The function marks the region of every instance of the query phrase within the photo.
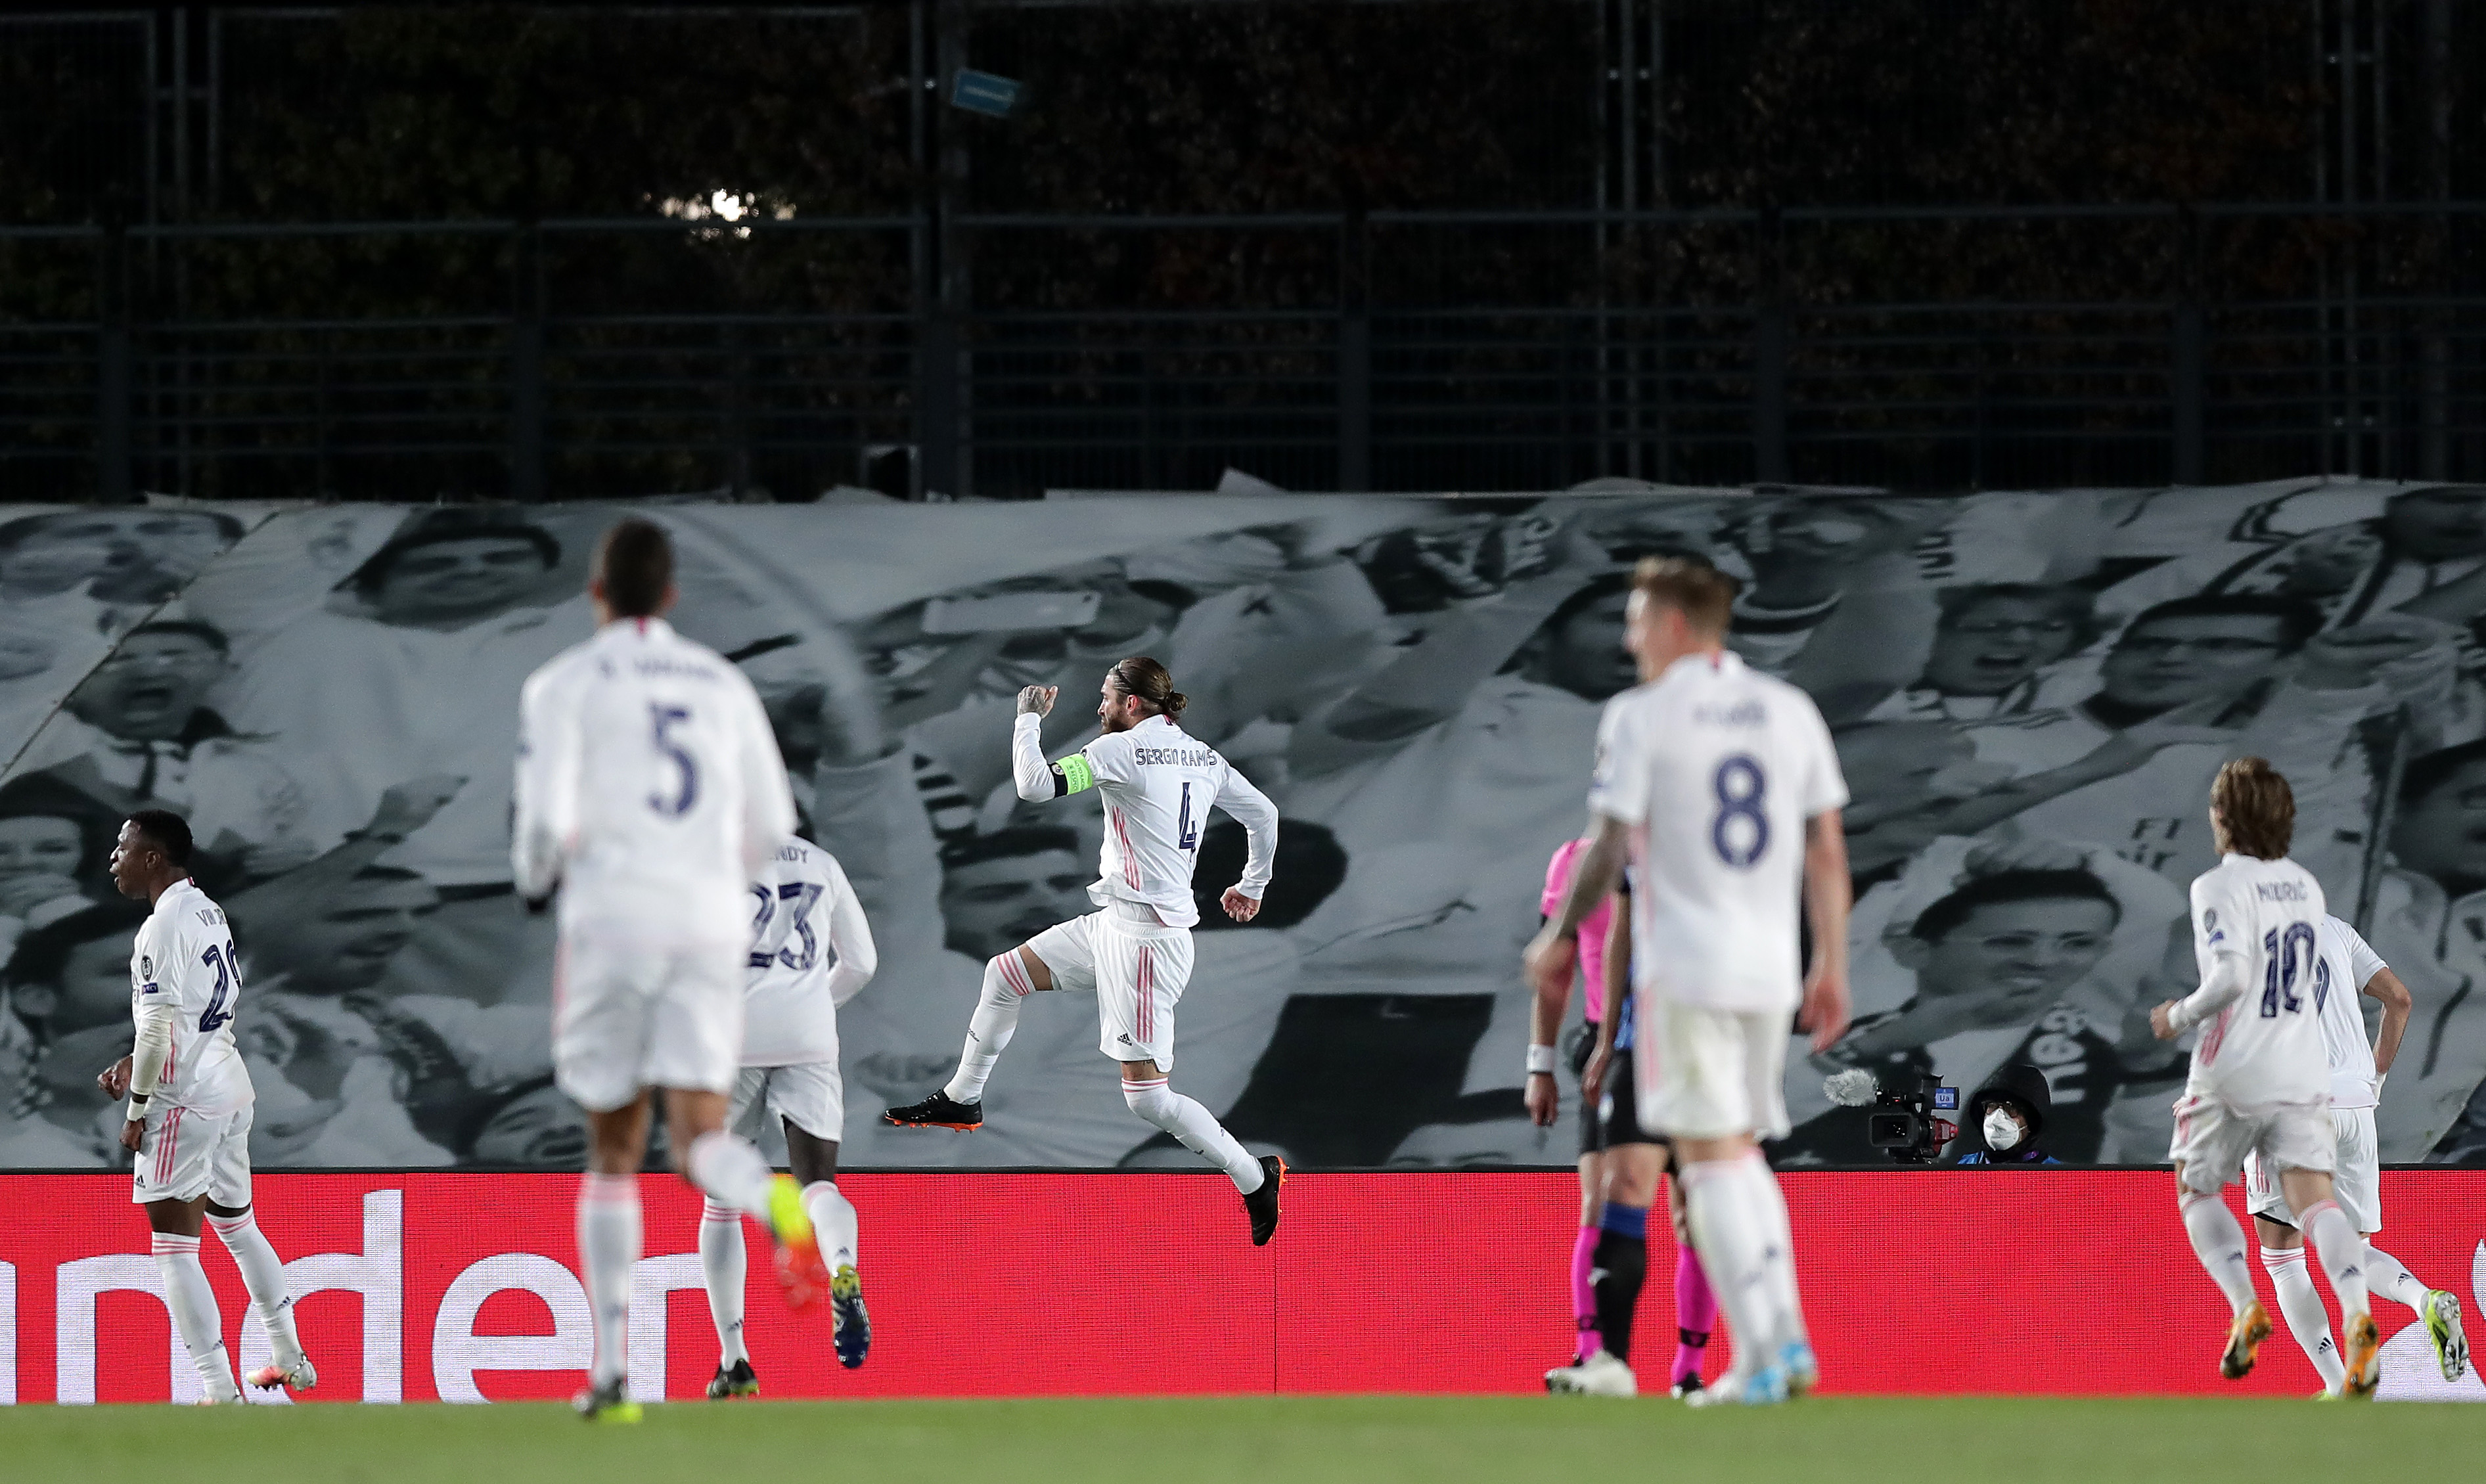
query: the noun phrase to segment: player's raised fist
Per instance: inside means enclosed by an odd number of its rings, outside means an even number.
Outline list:
[[[1221,899],[1221,904],[1229,918],[1238,923],[1249,922],[1257,916],[1261,904],[1259,900],[1243,894],[1238,888],[1228,888]]]
[[[1019,693],[1016,702],[1016,713],[1022,715],[1033,714],[1040,717],[1049,714],[1058,694],[1058,687],[1046,686],[1027,686]]]

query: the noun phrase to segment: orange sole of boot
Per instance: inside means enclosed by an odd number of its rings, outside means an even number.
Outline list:
[[[2273,1328],[2266,1310],[2256,1299],[2236,1319],[2221,1360],[2221,1375],[2230,1380],[2243,1380],[2253,1368],[2259,1344],[2270,1337]]]

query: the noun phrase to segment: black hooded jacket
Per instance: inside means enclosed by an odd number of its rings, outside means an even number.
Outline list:
[[[1966,1101],[1960,1137],[1953,1144],[1955,1164],[1972,1166],[2036,1165],[2058,1163],[2043,1149],[2042,1140],[2052,1101],[2048,1080],[2038,1068],[2027,1063],[2011,1063],[2000,1069]],[[1990,1104],[2007,1100],[2027,1114],[2030,1129],[2026,1140],[2008,1151],[1994,1152],[1987,1147],[1982,1125]]]

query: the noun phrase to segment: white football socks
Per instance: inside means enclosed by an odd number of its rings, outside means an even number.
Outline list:
[[[1165,1078],[1137,1082],[1126,1079],[1121,1083],[1127,1105],[1140,1115],[1228,1173],[1239,1192],[1248,1195],[1257,1191],[1267,1177],[1259,1164],[1203,1105],[1186,1096],[1172,1093]]]
[[[832,1275],[841,1267],[855,1265],[858,1223],[855,1209],[833,1181],[815,1181],[802,1189],[803,1205],[815,1227],[818,1248]]]
[[[256,1224],[254,1213],[247,1209],[232,1219],[207,1214],[207,1224],[213,1229],[240,1271],[252,1303],[270,1339],[276,1364],[290,1372],[297,1368],[303,1358],[281,1259]]]
[[[1767,1239],[1763,1253],[1764,1281],[1774,1306],[1775,1334],[1778,1344],[1809,1339],[1809,1331],[1804,1318],[1792,1251],[1791,1223],[1782,1189],[1763,1157],[1755,1150],[1745,1163],[1747,1168],[1736,1178],[1745,1197],[1756,1203]]]
[[[2346,1371],[2330,1325],[2329,1315],[2308,1271],[2303,1247],[2281,1250],[2265,1247],[2260,1250],[2261,1264],[2272,1279],[2278,1304],[2291,1333],[2317,1370],[2326,1388],[2336,1393]]]
[[[944,1094],[958,1104],[978,1104],[995,1064],[1014,1034],[1024,998],[1034,989],[1015,948],[986,961],[979,1000],[971,1019],[958,1068],[944,1089]]]
[[[2366,1278],[2369,1294],[2381,1296],[2421,1312],[2429,1288],[2393,1256],[2367,1243]]]
[[[642,1218],[637,1177],[630,1175],[608,1175],[591,1172],[583,1178],[577,1204],[577,1239],[585,1273],[585,1286],[594,1321],[594,1355],[590,1375],[593,1386],[603,1387],[625,1377],[627,1369],[627,1326],[634,1273],[642,1249]]]
[[[1746,1162],[1741,1158],[1693,1162],[1680,1166],[1680,1179],[1695,1245],[1733,1335],[1733,1374],[1744,1378],[1774,1360],[1779,1342],[1777,1305],[1763,1254],[1771,1240],[1768,1219],[1741,1177]]]
[[[2300,1214],[2300,1227],[2310,1241],[2339,1303],[2343,1322],[2369,1312],[2367,1286],[2363,1274],[2366,1245],[2334,1200],[2325,1199]]]
[[[711,1199],[765,1222],[769,1219],[772,1170],[755,1143],[724,1130],[713,1130],[694,1140],[683,1167],[693,1182]]]
[[[2229,1301],[2232,1313],[2240,1314],[2254,1299],[2244,1230],[2222,1197],[2184,1189],[2179,1191],[2182,1219],[2196,1257]]]
[[[699,1253],[711,1314],[720,1341],[720,1367],[729,1368],[747,1358],[744,1337],[744,1307],[746,1292],[747,1259],[740,1212],[711,1200],[704,1202],[699,1231]]]
[[[166,1299],[178,1331],[190,1353],[206,1395],[212,1401],[229,1402],[241,1395],[221,1334],[221,1312],[199,1257],[200,1238],[159,1232],[152,1234],[152,1253],[165,1286]]]

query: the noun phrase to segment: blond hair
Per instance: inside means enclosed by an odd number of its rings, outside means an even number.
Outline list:
[[[1692,630],[1708,638],[1723,635],[1729,624],[1732,604],[1741,587],[1733,577],[1705,563],[1683,557],[1643,557],[1632,574],[1632,589],[1647,602],[1669,606],[1682,614]]]

